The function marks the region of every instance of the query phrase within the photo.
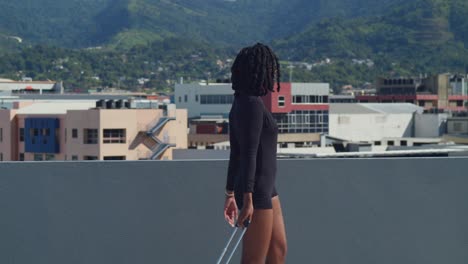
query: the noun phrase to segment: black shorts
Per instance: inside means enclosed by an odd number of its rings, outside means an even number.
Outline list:
[[[252,193],[252,197],[253,205],[254,209],[272,209],[272,198],[279,195],[274,187],[271,193],[262,193],[256,192]],[[243,193],[235,192],[235,197],[237,206],[239,210],[241,210],[243,206]]]

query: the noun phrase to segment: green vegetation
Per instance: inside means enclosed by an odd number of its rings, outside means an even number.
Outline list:
[[[394,8],[385,15],[365,18],[345,19],[340,18],[326,19],[312,26],[303,32],[288,38],[274,42],[275,47],[281,55],[289,57],[293,60],[313,62],[329,58],[335,62],[328,66],[323,66],[312,69],[312,75],[319,76],[325,81],[335,84],[334,89],[346,84],[361,85],[365,82],[372,82],[377,75],[417,75],[421,73],[433,74],[444,72],[466,72],[466,65],[468,61],[468,50],[464,47],[468,43],[465,35],[466,27],[460,27],[453,23],[463,21],[468,15],[468,5],[460,0],[445,1],[440,0],[430,1],[410,1],[406,4]],[[368,66],[356,62],[370,59],[374,65]]]
[[[136,82],[140,78],[151,79],[143,86],[164,90],[170,89],[175,81],[181,76],[188,80],[213,79],[226,79],[229,75],[230,61],[240,47],[260,41],[270,43],[283,61],[283,80],[289,80],[289,60],[293,66],[292,81],[315,81],[330,82],[336,90],[345,85],[361,86],[374,80],[378,75],[413,75],[446,72],[466,72],[468,57],[468,2],[464,0],[289,0],[242,0],[232,1],[210,0],[114,0],[66,0],[59,3],[51,0],[38,1],[28,0],[19,0],[15,2],[0,0],[0,33],[0,76],[18,79],[23,75],[39,79],[63,80],[68,89],[115,86],[136,90],[143,87]],[[19,36],[24,40],[21,45],[3,36]]]
[[[342,16],[342,17],[373,14],[385,9],[388,5],[400,0],[384,0],[380,1],[366,0],[239,0],[235,1],[213,0],[67,0],[60,1],[50,0],[18,0],[14,1],[0,0],[0,31],[23,38],[28,43],[52,44],[70,48],[79,48],[105,45],[121,39],[117,36],[123,32],[145,32],[144,40],[150,42],[155,39],[171,37],[181,37],[225,44],[244,45],[258,40],[267,41],[277,38],[282,38],[301,31],[311,24],[328,17]],[[131,38],[124,39],[132,44]]]
[[[31,77],[36,80],[50,79],[64,82],[65,88],[75,91],[85,91],[89,88],[98,87],[116,87],[133,90],[144,88],[152,88],[159,91],[167,91],[172,89],[174,83],[179,77],[183,77],[188,81],[195,81],[208,78],[226,78],[229,71],[226,60],[233,56],[233,51],[224,50],[213,48],[208,44],[178,39],[167,39],[163,41],[157,41],[147,45],[134,47],[125,51],[109,50],[73,50],[39,45],[24,49],[17,53],[9,53],[0,57],[0,76],[15,79],[19,79],[24,76]],[[138,84],[137,80],[141,78],[150,79],[143,85]]]

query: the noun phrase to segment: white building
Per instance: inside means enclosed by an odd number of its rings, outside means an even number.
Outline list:
[[[379,141],[385,138],[392,138],[413,137],[415,133],[414,130],[414,117],[415,113],[423,113],[423,108],[407,103],[377,104],[366,104],[361,103],[357,104],[330,104],[330,118],[329,123],[331,136],[357,142],[362,141],[366,142],[375,141]]]
[[[443,136],[447,129],[447,120],[449,117],[449,113],[441,113],[435,114],[429,113],[419,114],[419,113],[415,115],[415,137],[422,138],[435,138]]]
[[[188,110],[189,118],[198,117],[206,115],[216,115],[226,117],[230,110],[233,99],[234,92],[230,83],[215,83],[211,84],[176,84],[175,89],[175,103],[178,108],[183,108]]]
[[[60,94],[64,92],[64,88],[62,82],[46,81],[31,81],[27,79],[20,81],[15,81],[7,79],[0,79],[0,92],[7,92],[15,94],[16,93],[32,93],[37,94],[50,93],[54,93],[54,94],[58,93]]]
[[[468,93],[468,83],[467,76],[463,75],[456,75],[450,78],[450,85],[452,89],[451,94],[452,95],[467,95]]]

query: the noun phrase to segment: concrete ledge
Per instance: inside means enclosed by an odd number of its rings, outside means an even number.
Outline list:
[[[0,263],[114,263],[214,263],[228,237],[230,230],[222,218],[223,193],[227,164],[225,160],[214,161],[81,162],[0,163]],[[288,263],[300,263],[413,264],[468,263],[468,177],[466,171],[468,158],[426,158],[396,159],[349,159],[281,160],[278,164],[278,187],[286,220],[289,246]]]

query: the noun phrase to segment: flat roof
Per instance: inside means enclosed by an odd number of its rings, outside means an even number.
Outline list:
[[[424,108],[418,106],[410,103],[330,103],[330,114],[392,114],[410,114],[416,112],[423,114]]]
[[[84,94],[31,94],[13,94],[17,99],[30,100],[63,100],[95,100],[95,101],[103,99],[108,100],[121,100],[130,99],[134,96],[130,95],[106,95]]]
[[[16,113],[19,114],[32,114],[30,115],[39,114],[65,114],[69,110],[87,110],[91,108],[95,107],[95,101],[72,102],[66,101],[68,102],[59,102],[53,101],[55,102],[35,102],[34,104],[18,109]]]

